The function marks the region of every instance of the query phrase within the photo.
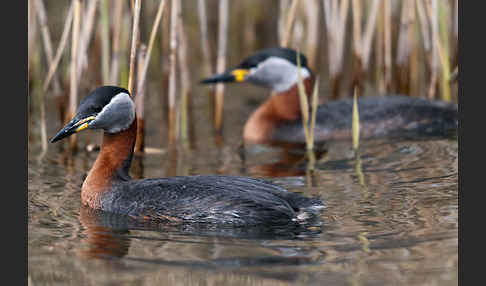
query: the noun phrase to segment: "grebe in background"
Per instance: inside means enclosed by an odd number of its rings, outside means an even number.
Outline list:
[[[291,142],[302,143],[306,141],[302,125],[300,105],[298,90],[298,76],[297,55],[296,51],[286,48],[269,48],[257,52],[243,60],[239,65],[221,74],[212,76],[201,81],[204,84],[236,82],[247,82],[270,90],[274,93],[253,112],[245,124],[243,131],[243,137],[245,141],[250,143],[277,142]],[[360,138],[365,138],[398,134],[405,132],[419,134],[440,135],[447,134],[457,128],[457,105],[440,101],[433,101],[422,98],[396,95],[390,96],[358,96],[358,104],[360,120]],[[318,107],[316,118],[315,140],[320,142],[331,140],[351,138],[352,114],[352,98],[329,102]],[[300,53],[301,74],[307,95],[311,95],[314,85],[314,77],[307,65],[307,58]]]
[[[276,225],[307,224],[324,206],[319,198],[310,198],[292,192],[263,180],[246,177],[230,176],[183,176],[153,179],[131,180],[129,172],[136,136],[136,124],[134,103],[126,89],[114,86],[103,86],[94,90],[81,101],[75,117],[52,138],[50,142],[55,142],[85,129],[102,129],[104,133],[102,146],[95,162],[84,181],[81,190],[81,198],[82,204],[98,210],[125,215],[142,220],[150,220],[175,223],[210,223],[240,225]]]

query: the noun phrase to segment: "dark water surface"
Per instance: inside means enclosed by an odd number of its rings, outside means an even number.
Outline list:
[[[254,106],[254,102],[265,98],[260,88],[228,86],[225,101],[225,129],[220,141],[212,135],[207,99],[201,90],[195,90],[194,94],[194,146],[189,152],[181,148],[166,149],[166,129],[163,123],[158,88],[151,88],[147,106],[147,146],[163,149],[160,154],[151,153],[134,158],[131,171],[134,178],[146,178],[179,175],[206,174],[248,175],[267,178],[293,191],[322,197],[326,205],[321,217],[322,226],[298,230],[252,228],[248,229],[138,225],[116,216],[101,215],[80,206],[80,188],[84,177],[96,158],[97,152],[86,152],[83,147],[88,143],[99,143],[101,133],[89,131],[79,135],[81,149],[73,154],[62,150],[62,144],[49,144],[49,151],[40,159],[37,129],[30,127],[28,178],[28,259],[29,281],[34,285],[418,285],[458,285],[458,138],[423,138],[362,141],[360,167],[353,155],[351,142],[330,142],[320,155],[314,173],[306,172],[307,161],[302,157],[302,151],[286,151],[282,148],[257,145],[239,149],[242,125]],[[53,107],[49,107],[48,135],[53,136],[59,127]]]

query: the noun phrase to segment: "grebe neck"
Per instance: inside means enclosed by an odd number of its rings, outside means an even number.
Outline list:
[[[96,209],[99,208],[99,195],[110,190],[111,184],[115,181],[123,181],[130,180],[129,170],[133,154],[133,149],[135,144],[137,128],[136,118],[126,130],[112,134],[104,132],[102,145],[100,151],[96,160],[88,175],[83,183],[81,193],[82,203]]]
[[[244,127],[243,136],[246,142],[260,142],[270,138],[272,130],[280,124],[297,119],[301,117],[301,111],[299,94],[298,89],[298,85],[297,83],[285,91],[276,93],[274,92],[268,99],[251,114]],[[312,93],[314,84],[314,79],[311,75],[303,80],[306,93],[309,99]]]

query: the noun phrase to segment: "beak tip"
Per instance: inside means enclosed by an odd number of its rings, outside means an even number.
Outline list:
[[[209,84],[226,83],[233,82],[235,81],[235,77],[231,73],[225,72],[226,73],[218,74],[202,79],[200,82],[202,84]]]

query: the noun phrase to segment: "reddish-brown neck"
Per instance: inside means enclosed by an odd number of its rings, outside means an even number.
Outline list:
[[[135,143],[137,128],[137,123],[135,119],[128,129],[115,134],[104,133],[103,140],[100,152],[93,166],[89,172],[83,184],[81,195],[83,204],[88,205],[93,208],[99,208],[99,195],[104,192],[108,191],[113,180],[129,178],[128,173]]]
[[[257,110],[255,110],[247,121],[244,127],[243,137],[246,142],[255,143],[270,140],[272,130],[279,124],[288,121],[295,120],[301,117],[300,99],[299,98],[298,85],[296,84],[286,91],[274,94],[267,99]],[[310,76],[303,80],[307,96],[310,97],[313,89],[314,81],[313,76]]]

